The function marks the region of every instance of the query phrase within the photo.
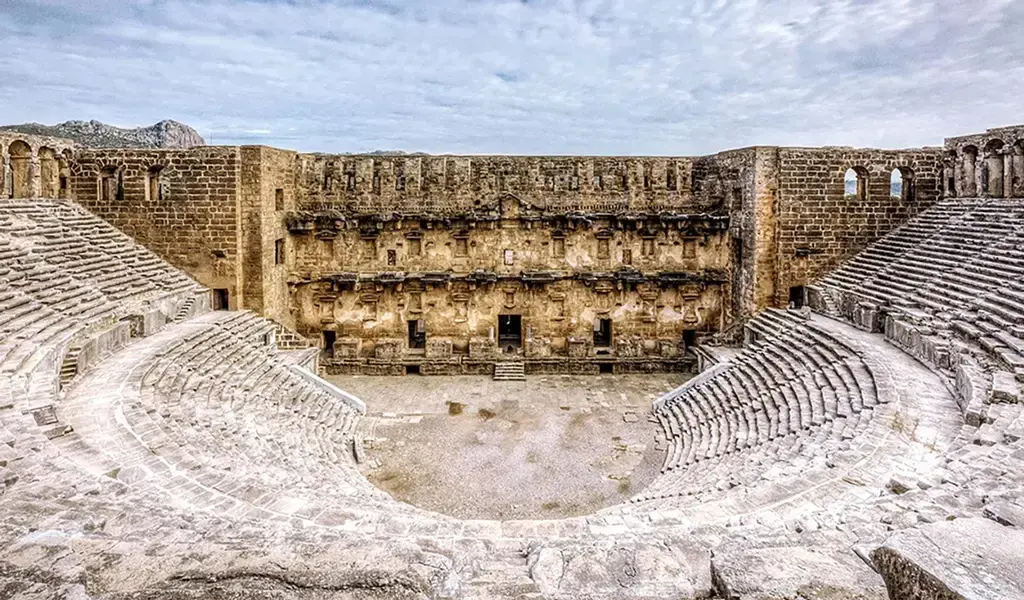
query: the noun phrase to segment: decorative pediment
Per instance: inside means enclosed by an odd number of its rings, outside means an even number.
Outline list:
[[[526,200],[511,193],[503,193],[498,198],[498,202],[500,215],[503,220],[514,220],[526,216],[541,216],[544,212],[546,206],[542,203]]]

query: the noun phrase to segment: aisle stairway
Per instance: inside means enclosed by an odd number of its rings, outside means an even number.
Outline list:
[[[502,359],[495,363],[493,377],[494,381],[525,381],[525,364],[523,360],[519,359]]]

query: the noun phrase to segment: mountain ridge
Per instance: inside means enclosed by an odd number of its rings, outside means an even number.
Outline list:
[[[87,121],[71,120],[51,126],[38,123],[29,123],[0,126],[1,131],[69,139],[87,148],[188,148],[207,145],[205,141],[196,130],[189,126],[174,120],[163,120],[147,127],[127,128],[117,127],[94,120]]]

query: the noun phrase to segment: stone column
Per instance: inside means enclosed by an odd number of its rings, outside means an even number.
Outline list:
[[[962,182],[963,188],[958,196],[967,197],[974,197],[978,195],[978,191],[980,187],[978,183],[977,154],[965,153],[961,160],[962,164]]]
[[[1014,197],[1024,197],[1024,142],[1019,142],[1012,149],[1012,171],[1013,173],[1012,178],[1014,183],[1012,191]]]
[[[9,156],[5,153],[0,153],[0,198],[6,199],[11,198],[13,194],[11,188],[12,179],[11,170],[11,166],[9,160]]]
[[[29,197],[36,198],[41,197],[41,173],[39,157],[37,148],[32,148],[28,169],[28,183]]]
[[[1002,197],[1013,197],[1013,177],[1014,173],[1013,162],[1012,148],[1004,152],[1003,157],[1003,172]]]

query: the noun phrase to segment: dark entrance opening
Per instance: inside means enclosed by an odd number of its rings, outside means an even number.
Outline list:
[[[610,319],[599,319],[595,322],[594,329],[594,346],[605,348],[611,346],[612,340],[612,323]]]
[[[682,336],[683,342],[686,349],[693,348],[696,344],[697,330],[684,330]]]
[[[515,351],[521,347],[522,339],[521,326],[522,328],[522,320],[520,315],[499,315],[498,322],[498,342],[501,349],[507,352]]]
[[[329,357],[334,357],[334,347],[336,340],[336,331],[325,330],[322,332],[324,347],[324,353]]]
[[[227,289],[213,289],[213,310],[229,310],[229,293]]]
[[[613,364],[611,363],[599,363],[599,374],[614,374]]]
[[[426,343],[425,322],[422,318],[417,320],[410,320],[407,322],[408,326],[408,345],[410,349],[425,349]]]
[[[420,369],[420,365],[416,364],[417,365],[405,365],[405,374],[408,375],[414,375],[412,374],[418,375],[421,373]]]
[[[805,303],[805,286],[792,286],[789,290],[789,308],[802,308]]]

